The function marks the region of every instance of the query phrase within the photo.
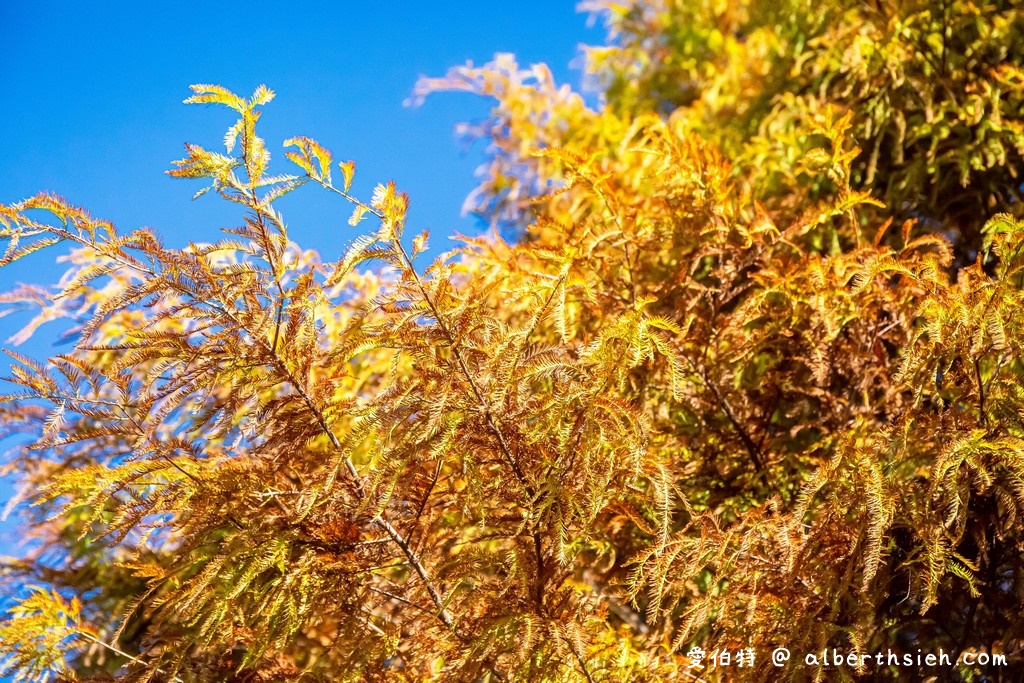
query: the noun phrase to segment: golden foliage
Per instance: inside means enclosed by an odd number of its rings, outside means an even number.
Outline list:
[[[749,150],[698,132],[729,91],[682,94],[671,115],[644,109],[630,78],[661,83],[657,64],[626,60],[608,107],[595,112],[538,66],[526,74],[505,57],[491,68],[459,70],[423,88],[464,88],[497,96],[496,157],[481,197],[528,228],[522,239],[470,238],[423,269],[413,263],[427,248],[427,233],[405,237],[409,198],[392,183],[379,184],[368,202],[350,195],[355,163],[337,164],[323,145],[303,136],[285,141],[296,174],[269,175],[268,147],[255,133],[260,109],[274,94],[262,86],[248,100],[213,85],[194,86],[189,102],[221,104],[239,113],[220,154],[191,144],[171,175],[199,180],[244,211],[244,223],[219,242],[171,250],[147,229],[125,234],[51,194],[0,207],[5,264],[60,242],[73,244],[72,268],[56,290],[22,289],[6,297],[42,308],[25,335],[47,320],[66,318],[77,324],[75,349],[41,363],[12,351],[14,391],[0,405],[0,430],[32,437],[9,458],[33,507],[37,551],[6,564],[9,580],[35,584],[0,627],[0,665],[28,680],[109,674],[133,681],[405,680],[526,681],[798,680],[854,675],[818,667],[775,668],[766,655],[777,645],[793,651],[990,648],[1020,657],[1022,538],[1024,503],[1024,393],[1022,387],[1024,223],[1006,211],[985,221],[979,253],[963,268],[963,247],[901,215],[862,175],[858,111],[823,103],[800,111],[798,148],[772,154],[772,169],[758,167]],[[308,183],[333,194],[376,227],[333,262],[295,247],[274,201]],[[622,4],[609,10],[619,32],[687,10],[678,3]],[[757,650],[748,668],[693,666],[694,648]],[[707,63],[745,43],[703,25]],[[590,57],[614,62],[640,48],[627,41]],[[729,61],[686,67],[736,80]],[[747,6],[727,3],[721,22],[736,22]],[[880,666],[873,676],[897,679],[907,671]]]

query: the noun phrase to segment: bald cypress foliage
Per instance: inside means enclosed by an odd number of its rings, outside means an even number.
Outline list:
[[[192,143],[170,172],[237,206],[241,221],[219,240],[172,250],[148,229],[125,232],[50,193],[0,207],[3,265],[62,243],[73,247],[69,271],[55,288],[22,288],[4,301],[33,301],[40,315],[15,341],[59,317],[73,324],[74,348],[41,362],[13,351],[12,391],[0,405],[0,431],[19,437],[7,460],[32,505],[21,518],[36,541],[27,557],[5,560],[4,580],[17,599],[0,625],[0,666],[24,680],[227,681],[437,681],[894,680],[940,674],[920,661],[839,668],[803,661],[812,652],[1004,654],[1008,667],[958,665],[943,673],[964,680],[1008,680],[1020,662],[1024,497],[1024,230],[1020,200],[1022,16],[1013,4],[950,3],[594,3],[611,27],[608,44],[588,51],[588,72],[604,98],[598,107],[556,82],[542,65],[522,70],[509,55],[420,83],[419,93],[458,88],[497,98],[491,118],[477,128],[494,143],[473,207],[510,231],[471,238],[431,260],[427,234],[407,225],[408,196],[388,181],[364,199],[351,193],[355,166],[310,137],[291,137],[274,169],[256,124],[274,92],[261,86],[247,99],[216,85],[196,85],[188,102],[226,106],[238,116],[219,153]],[[275,202],[288,193],[327,192],[362,233],[342,255],[321,255],[293,244]],[[795,654],[787,667],[773,666],[770,650],[781,645]]]

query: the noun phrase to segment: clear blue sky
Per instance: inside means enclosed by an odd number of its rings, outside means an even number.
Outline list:
[[[558,80],[578,87],[581,73],[570,67],[581,43],[598,43],[604,36],[600,24],[590,28],[571,0],[533,0],[462,2],[230,3],[0,2],[0,202],[9,203],[44,190],[53,191],[128,230],[145,225],[155,228],[170,245],[218,239],[218,228],[238,223],[239,213],[211,194],[191,202],[196,187],[163,174],[189,140],[216,149],[233,119],[227,109],[182,105],[191,83],[218,83],[246,95],[263,82],[278,93],[259,123],[277,162],[283,160],[281,141],[292,135],[309,135],[329,147],[337,158],[357,161],[357,193],[367,194],[374,183],[392,178],[411,195],[411,228],[431,227],[433,249],[446,246],[445,235],[475,230],[474,219],[460,216],[461,203],[474,184],[473,172],[482,159],[480,145],[468,152],[453,138],[454,123],[483,118],[490,103],[464,94],[436,94],[418,109],[402,106],[419,75],[438,76],[455,64],[488,62],[496,52],[514,52],[522,65],[547,62]],[[331,258],[355,235],[345,222],[349,211],[310,186],[283,207],[294,240]],[[50,251],[0,271],[0,291],[18,282],[53,283],[62,271]],[[53,333],[45,327],[19,350],[41,358],[62,351],[52,345]],[[0,343],[29,319],[26,313],[0,318]],[[0,525],[0,555],[13,553],[10,522]],[[0,507],[11,495],[10,482],[0,482]]]

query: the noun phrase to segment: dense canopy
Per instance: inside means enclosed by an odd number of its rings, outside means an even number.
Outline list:
[[[224,681],[573,681],[941,679],[1009,681],[1024,655],[1024,316],[1020,316],[1024,283],[1024,9],[1009,1],[608,0],[583,3],[608,23],[608,43],[585,50],[590,97],[557,84],[543,64],[522,69],[510,55],[420,82],[415,95],[462,89],[495,99],[491,117],[472,129],[491,143],[482,183],[468,204],[498,229],[428,262],[428,236],[405,224],[410,198],[386,181],[366,201],[349,194],[355,166],[308,137],[286,140],[288,162],[274,164],[256,128],[274,93],[261,85],[248,99],[215,85],[196,85],[188,102],[223,104],[239,116],[220,153],[193,143],[171,171],[238,205],[240,220],[221,240],[172,250],[146,228],[125,233],[60,197],[44,194],[0,207],[3,265],[60,242],[74,245],[71,269],[54,289],[26,288],[4,298],[40,306],[39,322],[63,317],[74,324],[75,348],[42,363],[13,351],[15,390],[0,405],[0,435],[23,435],[8,459],[33,507],[20,509],[33,552],[4,564],[3,581],[19,598],[0,625],[0,669],[27,680]],[[274,201],[292,192],[331,192],[365,233],[337,260],[293,244]],[[954,667],[875,661],[874,653],[935,653],[942,650]],[[803,655],[827,649],[871,657],[839,668]],[[779,646],[794,654],[782,668],[770,656]]]

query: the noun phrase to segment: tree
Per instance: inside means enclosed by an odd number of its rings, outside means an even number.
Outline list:
[[[243,207],[245,223],[219,242],[169,250],[147,229],[126,234],[48,194],[0,208],[7,263],[62,241],[76,245],[72,267],[40,314],[78,323],[76,349],[43,363],[19,355],[0,425],[34,439],[11,458],[37,505],[28,512],[41,541],[34,555],[7,564],[7,578],[27,587],[0,630],[4,666],[36,681],[51,673],[145,681],[282,680],[761,680],[935,675],[923,660],[875,662],[876,652],[1022,656],[1024,437],[1021,183],[1024,15],[1013,3],[793,2],[592,4],[610,21],[609,45],[588,51],[588,68],[605,101],[596,110],[539,66],[523,71],[507,56],[421,83],[420,92],[461,88],[497,98],[492,118],[479,129],[494,145],[476,207],[515,238],[477,237],[421,270],[427,235],[405,236],[406,196],[387,182],[366,202],[349,195],[354,168],[308,137],[286,141],[295,174],[272,174],[255,122],[274,94],[262,86],[248,100],[212,84],[196,86],[189,102],[223,104],[238,113],[222,154],[192,144],[171,175],[207,181],[209,190]],[[274,201],[304,185],[317,185],[353,206],[352,224],[370,218],[375,229],[333,262],[293,246]],[[939,674],[977,681],[1010,677],[1010,667],[958,665]],[[826,648],[873,657],[847,668],[802,659]],[[785,646],[795,659],[778,669],[768,655]]]

